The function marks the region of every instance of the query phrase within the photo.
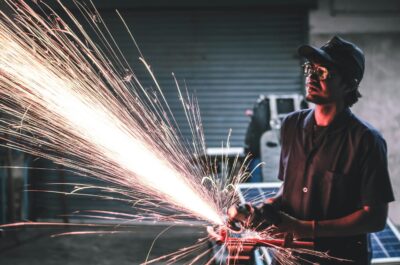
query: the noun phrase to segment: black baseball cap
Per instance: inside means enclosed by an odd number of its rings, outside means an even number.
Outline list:
[[[337,36],[335,36],[320,48],[318,48],[308,45],[303,45],[298,48],[298,54],[305,58],[311,62],[326,64],[327,66],[332,65],[338,69],[349,81],[353,82],[357,85],[359,84],[363,77],[365,66],[365,58],[362,50],[354,44],[341,38]]]

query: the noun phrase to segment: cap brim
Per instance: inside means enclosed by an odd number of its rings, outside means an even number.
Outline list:
[[[333,58],[332,60],[331,56],[321,49],[308,45],[303,45],[298,48],[298,54],[308,60],[312,62],[324,64],[335,64]]]

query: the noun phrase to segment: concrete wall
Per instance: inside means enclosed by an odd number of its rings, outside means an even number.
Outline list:
[[[360,91],[363,96],[352,108],[353,112],[373,125],[381,131],[388,144],[389,168],[391,175],[391,179],[397,201],[390,204],[389,216],[396,224],[400,226],[400,1],[392,1],[388,0],[374,1],[368,0],[362,1],[362,6],[358,0],[332,0],[319,0],[318,8],[310,13],[310,43],[319,47],[330,39],[332,35],[336,34],[357,44],[365,52],[366,60],[366,68],[364,78],[360,86]],[[380,6],[376,8],[376,1]]]

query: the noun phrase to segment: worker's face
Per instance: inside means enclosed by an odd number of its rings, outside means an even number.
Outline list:
[[[320,64],[310,63],[305,66],[306,84],[305,83],[306,93],[306,100],[315,104],[322,105],[336,103],[343,101],[345,93],[346,85],[342,76],[338,71],[332,68],[329,68]]]

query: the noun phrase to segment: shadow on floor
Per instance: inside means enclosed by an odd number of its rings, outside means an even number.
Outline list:
[[[52,237],[52,235],[70,231],[80,231],[77,229],[54,229],[50,230],[41,228],[19,229],[15,231],[6,231],[0,239],[0,264],[9,265],[129,265],[139,265],[145,260],[153,241],[167,226],[153,225],[138,225],[115,234],[99,234],[73,235],[57,237]],[[155,243],[150,255],[150,259],[156,258],[173,252],[181,248],[192,246],[197,243],[199,238],[203,238],[207,235],[204,227],[194,227],[180,226],[170,228],[161,235]],[[208,246],[206,242],[200,251],[192,253],[183,260],[178,261],[173,264],[180,265],[187,264],[189,260],[193,259],[203,251],[207,250]],[[210,256],[205,254],[204,258],[200,259],[196,264],[205,264]],[[154,262],[155,265],[166,264],[166,261]]]

